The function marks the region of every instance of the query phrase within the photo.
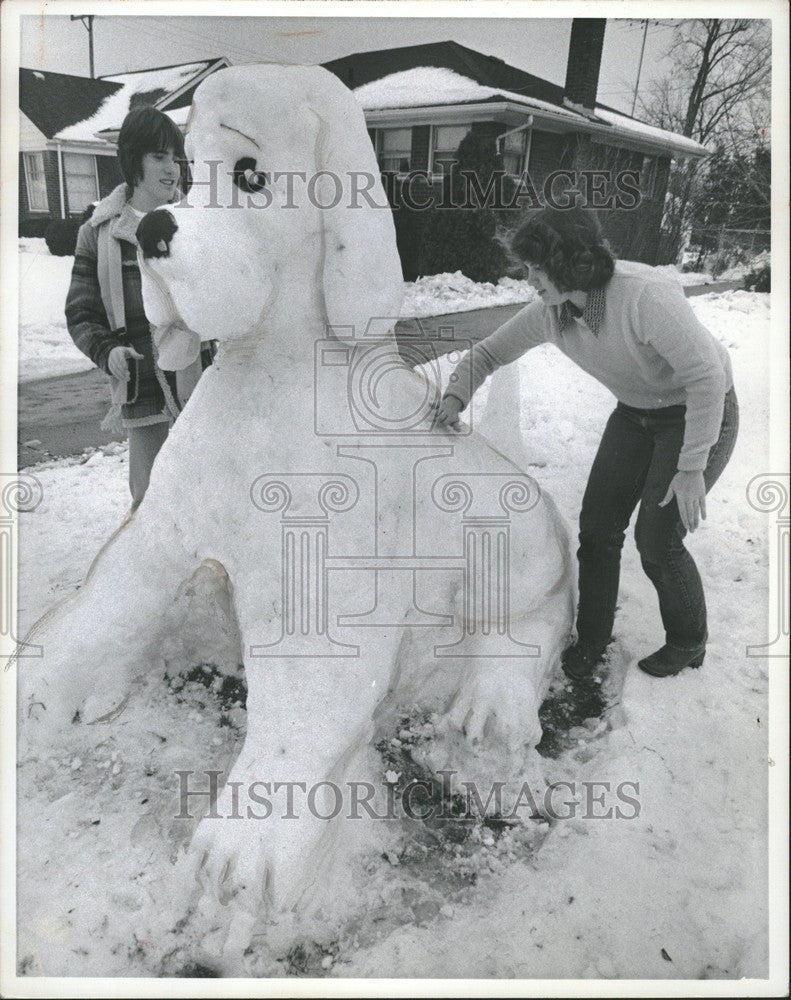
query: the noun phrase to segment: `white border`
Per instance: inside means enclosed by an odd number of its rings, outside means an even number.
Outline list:
[[[515,0],[454,2],[450,0],[384,2],[315,0],[268,2],[260,0],[129,0],[59,0],[57,6],[31,0],[4,0],[0,9],[2,118],[0,141],[0,395],[3,417],[0,433],[0,471],[16,470],[16,398],[18,297],[17,216],[19,116],[18,112],[19,16],[58,14],[209,16],[221,10],[221,16],[367,17],[432,18],[444,17],[535,18],[586,16],[666,18],[700,16],[767,18],[773,21],[772,179],[773,189],[772,246],[773,268],[770,456],[773,471],[788,471],[789,401],[788,318],[789,314],[788,115],[789,69],[789,10],[784,0],[619,0],[563,0]],[[770,814],[769,872],[770,896],[770,972],[768,980],[545,980],[297,979],[247,980],[25,978],[16,977],[15,810],[15,670],[4,670],[0,679],[3,724],[0,739],[0,774],[2,805],[0,937],[0,995],[10,997],[116,997],[381,996],[552,996],[556,997],[783,996],[788,995],[788,736],[788,660],[769,660],[769,752],[773,765],[767,767]],[[771,566],[770,608],[777,608],[776,567]]]

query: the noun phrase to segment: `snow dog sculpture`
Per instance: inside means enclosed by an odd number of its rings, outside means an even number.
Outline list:
[[[81,590],[42,619],[35,636],[45,656],[20,674],[26,740],[57,740],[58,725],[112,721],[129,701],[131,682],[149,667],[175,593],[202,565],[227,579],[240,634],[247,686],[247,734],[229,781],[302,782],[307,788],[381,776],[372,739],[396,719],[401,706],[418,705],[435,714],[436,734],[423,751],[426,767],[449,767],[470,782],[520,781],[531,773],[540,729],[537,710],[571,626],[572,580],[565,527],[551,502],[525,473],[480,435],[435,432],[430,419],[433,385],[400,359],[393,335],[403,284],[392,219],[361,109],[341,81],[319,67],[267,65],[228,68],[202,83],[195,94],[186,144],[194,179],[187,203],[146,216],[139,233],[147,315],[156,327],[162,366],[188,364],[203,338],[219,341],[218,358],[199,383],[157,459],[143,504],[104,546]],[[274,912],[307,907],[330,861],[361,825],[344,822],[347,805],[331,822],[303,809],[296,820],[200,822],[193,839],[195,863],[205,884]],[[217,808],[229,816],[228,788]]]

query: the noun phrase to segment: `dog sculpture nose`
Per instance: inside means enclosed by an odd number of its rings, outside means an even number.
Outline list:
[[[175,219],[171,213],[165,209],[157,209],[145,215],[137,228],[136,235],[138,243],[143,253],[144,259],[165,257],[169,256],[171,240],[178,228]]]

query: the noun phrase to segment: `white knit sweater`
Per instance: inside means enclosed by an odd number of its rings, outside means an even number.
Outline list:
[[[465,407],[473,394],[495,369],[511,362],[539,343],[551,343],[604,385],[625,405],[645,410],[686,404],[686,429],[678,466],[681,471],[704,470],[709,450],[719,436],[725,394],[732,386],[732,371],[727,349],[697,320],[678,282],[652,266],[617,260],[613,276],[605,287],[596,333],[587,324],[588,309],[582,317],[564,322],[566,310],[537,301],[528,305],[488,337],[476,344],[456,369],[446,394],[457,397]]]

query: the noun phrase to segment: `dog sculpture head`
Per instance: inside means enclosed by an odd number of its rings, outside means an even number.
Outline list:
[[[185,203],[147,215],[140,230],[144,298],[148,317],[155,327],[178,323],[194,332],[194,354],[201,339],[231,340],[254,336],[296,339],[305,324],[328,326],[342,339],[363,335],[373,317],[397,318],[401,301],[402,277],[392,220],[362,111],[349,90],[333,75],[320,67],[253,65],[221,70],[197,87],[192,107],[185,151],[192,162],[193,184]]]

